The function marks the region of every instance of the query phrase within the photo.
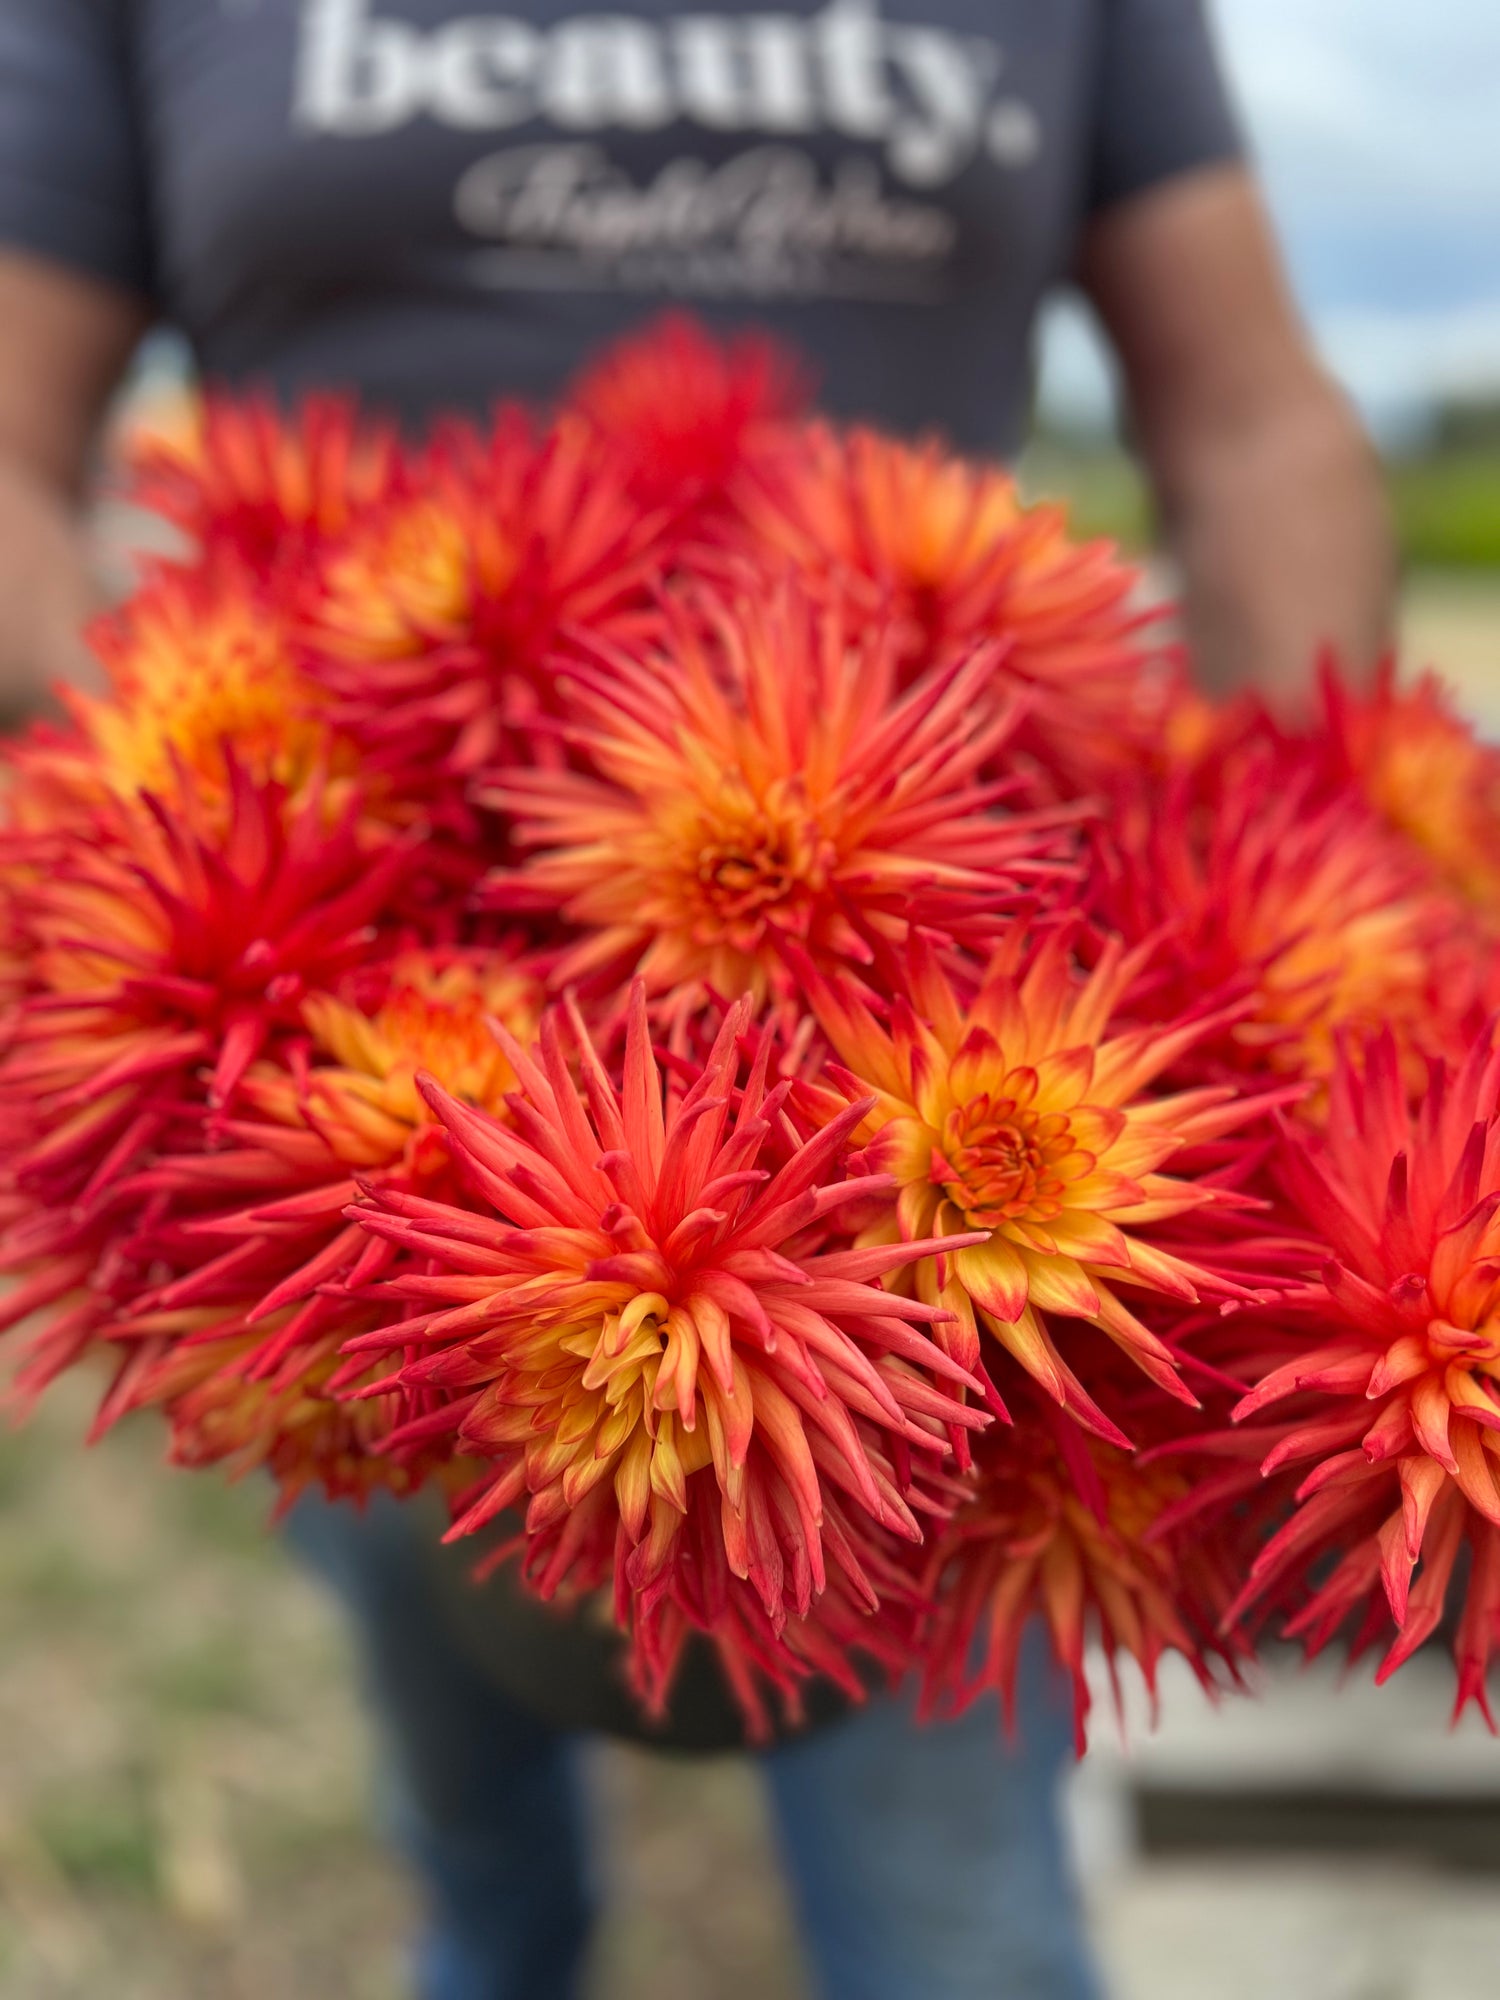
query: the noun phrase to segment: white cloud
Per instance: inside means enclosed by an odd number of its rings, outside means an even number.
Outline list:
[[[1222,44],[1270,183],[1294,219],[1298,212],[1382,211],[1394,224],[1409,219],[1450,226],[1460,218],[1491,224],[1490,256],[1500,256],[1500,123],[1496,97],[1500,66],[1500,11],[1491,0],[1300,0],[1214,0]]]
[[[1441,395],[1500,392],[1500,0],[1211,0],[1221,44],[1297,288],[1323,352],[1378,426],[1396,429]],[[1067,314],[1050,326],[1044,346],[1043,399],[1055,410],[1094,414],[1108,403],[1107,377],[1086,333]]]

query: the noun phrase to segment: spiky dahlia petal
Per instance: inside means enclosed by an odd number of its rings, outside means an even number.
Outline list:
[[[995,936],[1024,884],[1060,879],[1066,816],[1013,811],[1013,787],[981,776],[1013,730],[1014,705],[990,699],[990,665],[981,654],[955,659],[900,693],[891,630],[867,634],[789,588],[762,602],[715,603],[672,617],[664,649],[635,658],[612,652],[570,672],[571,744],[582,770],[513,769],[485,795],[515,818],[515,838],[530,858],[492,878],[488,896],[498,906],[562,917],[582,934],[557,960],[558,980],[611,979],[638,969],[651,991],[684,1003],[707,991],[785,995],[794,988],[789,946],[828,966],[868,960],[874,940],[904,938],[914,918],[931,931],[975,943]]]
[[[1112,1445],[1081,1436],[1037,1406],[1018,1408],[1015,1428],[992,1433],[978,1444],[971,1495],[950,1524],[940,1530],[926,1559],[934,1607],[924,1638],[924,1697],[929,1710],[964,1705],[989,1689],[997,1693],[1012,1724],[1022,1639],[1034,1618],[1042,1624],[1073,1689],[1076,1748],[1083,1755],[1090,1701],[1084,1649],[1093,1643],[1103,1647],[1118,1697],[1118,1659],[1133,1658],[1154,1704],[1160,1660],[1168,1652],[1180,1653],[1209,1692],[1239,1683],[1248,1648],[1220,1629],[1243,1569],[1243,1531],[1171,1536],[1160,1532],[1170,1510],[1190,1490],[1191,1478],[1181,1462],[1143,1463]]]
[[[435,440],[409,484],[321,547],[300,605],[301,656],[306,673],[328,695],[337,722],[360,747],[369,770],[446,821],[461,806],[464,781],[511,749],[532,746],[538,720],[556,713],[556,658],[576,628],[605,638],[650,625],[649,587],[661,563],[660,522],[630,505],[618,475],[598,465],[580,421],[565,418],[541,436],[520,409],[502,409],[487,437],[455,424]]]
[[[976,1386],[912,1333],[933,1311],[882,1289],[875,1279],[923,1254],[925,1246],[851,1252],[829,1242],[819,1218],[857,1109],[833,1132],[793,1144],[781,1112],[790,1086],[769,1083],[770,1036],[749,1065],[737,1047],[751,1020],[748,1001],[730,1010],[704,1066],[686,1086],[664,1083],[650,1044],[643,988],[635,987],[621,1075],[612,1077],[575,1017],[546,1016],[536,1056],[502,1038],[519,1080],[504,1125],[426,1085],[472,1199],[465,1209],[372,1187],[352,1212],[365,1228],[429,1261],[431,1276],[393,1281],[390,1290],[422,1311],[352,1350],[390,1349],[400,1362],[395,1379],[469,1399],[459,1445],[494,1460],[495,1474],[458,1525],[465,1530],[525,1496],[525,1573],[546,1594],[614,1573],[621,1611],[641,1620],[665,1597],[694,1616],[687,1524],[706,1508],[730,1575],[750,1590],[774,1629],[811,1611],[841,1550],[822,1533],[829,1496],[896,1533],[919,1533],[911,1508],[863,1444],[862,1426],[899,1449],[942,1458],[948,1429],[983,1425],[944,1385]]]
[[[1288,1129],[1279,1170],[1288,1195],[1312,1233],[1307,1262],[1324,1268],[1268,1327],[1251,1314],[1239,1336],[1261,1359],[1260,1382],[1237,1411],[1267,1475],[1298,1481],[1292,1510],[1260,1554],[1233,1610],[1240,1617],[1277,1604],[1291,1612],[1289,1629],[1315,1651],[1354,1621],[1353,1647],[1386,1643],[1380,1679],[1395,1671],[1441,1622],[1461,1547],[1469,1545],[1474,1582],[1462,1618],[1461,1701],[1481,1701],[1490,1657],[1500,1642],[1500,1610],[1492,1591],[1500,1526],[1500,1055],[1492,1032],[1481,1037],[1462,1064],[1435,1067],[1427,1091],[1411,1104],[1393,1037],[1343,1052],[1333,1076],[1326,1130],[1315,1138]]]
[[[863,1126],[866,1165],[892,1177],[894,1193],[868,1230],[872,1239],[896,1241],[965,1229],[985,1232],[982,1245],[923,1259],[910,1274],[918,1295],[954,1313],[937,1335],[968,1366],[979,1366],[988,1337],[1088,1429],[1119,1446],[1128,1442],[1059,1351],[1060,1321],[1083,1321],[1101,1331],[1168,1395],[1193,1401],[1172,1353],[1126,1304],[1120,1290],[1195,1302],[1201,1292],[1232,1297],[1238,1285],[1142,1232],[1224,1200],[1212,1181],[1176,1178],[1162,1170],[1180,1155],[1262,1116],[1265,1101],[1227,1086],[1165,1095],[1155,1082],[1195,1042],[1223,1029],[1225,1017],[1205,1008],[1161,1030],[1128,1027],[1117,1015],[1150,955],[1109,944],[1090,973],[1078,968],[1067,934],[1054,932],[1025,957],[1012,943],[966,999],[921,945],[912,947],[903,975],[907,987],[885,1025],[851,982],[833,983],[803,964],[803,990],[843,1068],[830,1072],[844,1099],[876,1095]]]

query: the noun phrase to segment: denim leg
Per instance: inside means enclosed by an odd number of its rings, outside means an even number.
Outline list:
[[[424,1551],[423,1526],[395,1504],[374,1503],[366,1515],[305,1500],[290,1517],[288,1539],[342,1600],[352,1617],[369,1694],[387,1746],[395,1833],[421,1875],[431,1915],[417,1963],[422,2000],[577,2000],[593,1910],[584,1808],[575,1744],[515,1706],[480,1674],[448,1639]]]
[[[839,1725],[768,1753],[763,1762],[809,1958],[823,2000],[1098,2000],[1101,1991],[1088,1947],[1059,1817],[1058,1788],[1072,1748],[1068,1700],[1040,1649],[1032,1647],[1023,1665],[1015,1741],[1005,1738],[995,1701],[988,1697],[956,1720],[918,1727],[907,1700],[881,1699]]]

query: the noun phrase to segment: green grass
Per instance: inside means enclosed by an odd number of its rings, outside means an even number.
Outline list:
[[[140,1690],[151,1707],[175,1715],[258,1717],[265,1713],[265,1705],[254,1665],[234,1634],[212,1636],[150,1661],[140,1676]]]
[[[1386,478],[1403,559],[1407,568],[1453,571],[1500,570],[1500,449],[1454,448],[1432,455],[1387,463]],[[1029,496],[1065,501],[1074,533],[1081,538],[1108,537],[1135,554],[1149,549],[1155,539],[1149,490],[1134,462],[1120,449],[1106,445],[1088,447],[1044,438],[1027,450],[1021,465],[1022,482]]]
[[[1085,448],[1050,440],[1041,440],[1028,448],[1020,465],[1020,479],[1029,499],[1061,501],[1067,506],[1071,534],[1082,541],[1107,537],[1135,554],[1148,550],[1154,541],[1151,495],[1137,464],[1120,449],[1105,446]]]
[[[1500,451],[1455,451],[1390,466],[1388,480],[1404,557],[1410,566],[1443,569],[1500,569]]]
[[[77,1888],[122,1891],[137,1895],[154,1895],[157,1884],[156,1844],[148,1813],[138,1788],[59,1790],[40,1799],[33,1809],[29,1826],[34,1838],[63,1875]]]
[[[280,1543],[272,1528],[273,1494],[267,1482],[257,1478],[235,1481],[219,1470],[189,1478],[166,1466],[161,1468],[166,1507],[173,1530],[200,1549],[220,1557],[232,1556],[263,1564],[280,1560]]]

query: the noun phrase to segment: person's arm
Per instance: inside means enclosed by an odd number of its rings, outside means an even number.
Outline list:
[[[95,602],[78,513],[80,492],[98,419],[148,318],[144,305],[122,290],[22,252],[0,250],[0,717],[11,722],[38,706],[53,680],[79,678],[88,668],[80,630]]]
[[[1167,540],[1181,567],[1188,634],[1204,681],[1219,689],[1252,683],[1290,704],[1310,686],[1317,651],[1331,645],[1352,671],[1368,671],[1390,640],[1396,564],[1392,537],[1375,457],[1343,397],[1320,368],[1296,315],[1257,190],[1246,169],[1231,162],[1168,180],[1095,215],[1083,241],[1080,274],[1120,358],[1136,440],[1152,479]]]

